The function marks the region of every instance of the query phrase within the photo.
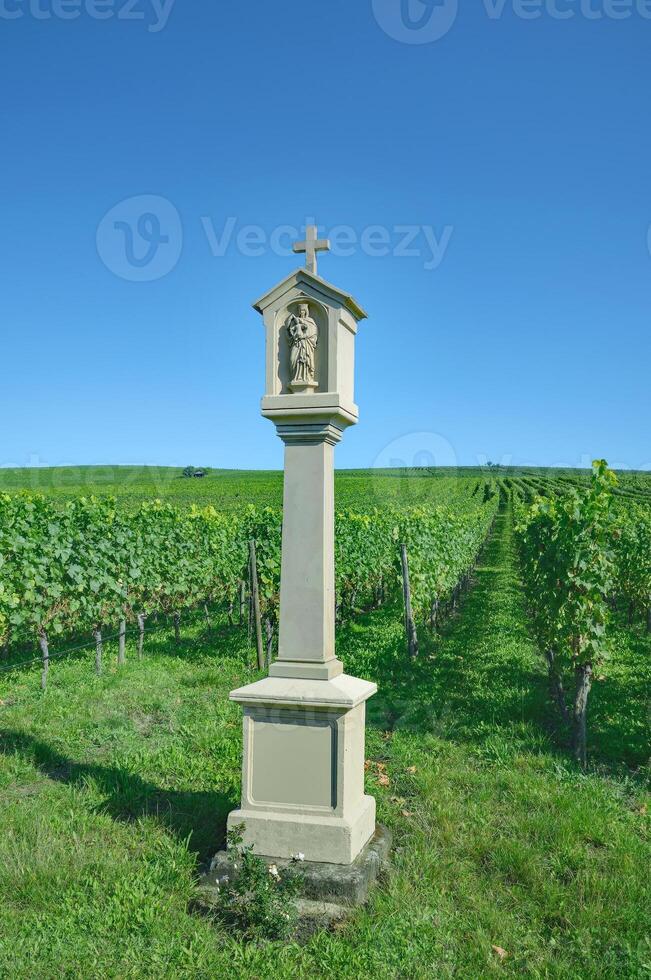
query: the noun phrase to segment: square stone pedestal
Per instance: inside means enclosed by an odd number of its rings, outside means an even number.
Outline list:
[[[378,688],[372,683],[342,674],[327,681],[273,676],[231,692],[230,698],[244,706],[243,782],[241,807],[229,815],[228,828],[244,823],[244,843],[253,845],[255,854],[290,860],[300,854],[305,861],[350,866],[375,833],[375,799],[364,794],[365,702]]]

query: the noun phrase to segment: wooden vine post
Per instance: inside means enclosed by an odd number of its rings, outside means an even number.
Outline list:
[[[418,655],[418,641],[417,632],[412,609],[408,559],[407,548],[405,544],[400,545],[401,558],[403,585],[405,629],[406,633],[409,656],[413,658]]]
[[[125,649],[126,645],[126,621],[122,619],[119,626],[119,636],[118,659],[118,665],[123,665],[126,661]]]
[[[267,667],[270,667],[272,661],[273,645],[273,624],[270,617],[266,617],[265,620],[266,648],[266,654],[265,663]]]
[[[96,650],[95,663],[97,675],[101,675],[102,671],[102,634],[100,629],[96,629],[94,632],[94,636],[96,645]]]
[[[142,661],[143,653],[143,648],[145,628],[145,614],[140,612],[137,616],[138,627],[139,631],[138,642],[138,659]]]
[[[212,637],[212,623],[208,603],[206,602],[203,607],[206,620],[208,637]]]
[[[249,554],[252,606],[256,637],[257,664],[259,669],[263,669],[265,665],[263,642],[261,614],[257,568],[256,547],[255,542],[252,538],[249,542]]]
[[[239,581],[239,624],[242,625],[247,606],[246,593],[246,584],[244,580]]]
[[[173,615],[175,641],[177,645],[181,643],[180,622],[180,614],[177,610]]]
[[[40,631],[39,638],[39,643],[42,654],[42,660],[41,689],[45,690],[47,686],[47,682],[49,667],[49,648],[47,635],[44,629]]]

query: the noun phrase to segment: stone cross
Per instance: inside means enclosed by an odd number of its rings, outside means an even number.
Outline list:
[[[331,247],[329,239],[318,239],[318,227],[314,225],[308,225],[306,228],[306,241],[293,244],[293,251],[296,253],[306,253],[306,267],[312,274],[317,275],[317,253],[321,251],[329,251]]]

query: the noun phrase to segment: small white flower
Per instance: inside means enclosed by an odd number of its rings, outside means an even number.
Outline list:
[[[271,876],[277,880],[279,880],[280,876],[276,865],[274,864],[273,864],[269,866],[269,872]]]
[[[293,860],[302,862],[305,861],[305,856],[303,852],[299,852],[291,857]]]

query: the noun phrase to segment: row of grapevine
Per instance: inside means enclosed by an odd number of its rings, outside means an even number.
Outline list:
[[[586,722],[588,701],[594,672],[609,654],[608,631],[612,610],[618,596],[647,610],[651,604],[651,514],[647,507],[635,505],[614,495],[618,479],[603,459],[594,462],[590,485],[585,488],[569,487],[560,495],[536,498],[529,507],[522,499],[516,503],[517,531],[520,546],[524,587],[537,639],[547,661],[552,693],[564,720],[571,724],[574,752],[581,764],[586,762]]]
[[[121,514],[112,501],[81,498],[57,510],[44,496],[0,496],[0,641],[6,644],[16,637],[89,632],[114,621],[134,621],[139,614],[176,612],[207,600],[219,601],[234,591],[245,563],[242,557],[247,530],[247,515],[237,520],[210,509],[184,512],[158,502],[143,504],[135,513]]]
[[[112,500],[81,498],[59,507],[40,495],[17,495],[0,495],[0,643],[6,647],[21,640],[93,634],[108,625],[140,622],[153,613],[175,615],[204,603],[223,603],[231,607],[241,600],[241,584],[248,577],[249,541],[255,541],[261,611],[271,632],[277,620],[280,571],[281,513],[275,509],[248,507],[237,513],[219,513],[213,507],[181,509],[154,500],[132,511],[121,511]],[[399,542],[409,545],[416,608],[424,617],[434,604],[450,595],[475,558],[497,506],[497,497],[459,514],[444,506],[375,510],[366,514],[344,509],[336,514],[336,593],[339,618],[395,595],[400,583]]]
[[[436,624],[441,603],[450,598],[454,601],[461,584],[467,581],[496,515],[500,497],[496,494],[488,499],[485,505],[468,516],[435,508],[428,511],[422,508],[413,509],[401,515],[397,536],[407,546],[413,607],[416,618],[432,626]]]
[[[636,609],[643,611],[646,618],[647,628],[651,633],[651,507],[627,501],[623,504],[618,501],[613,526],[613,533],[615,564],[615,596],[624,600],[628,605],[629,622],[631,623]]]
[[[411,507],[400,510],[386,509],[363,513],[346,510],[338,513],[335,550],[337,577],[337,602],[339,610],[378,604],[389,594],[394,594],[401,580],[399,545],[406,544],[409,556],[412,596],[416,616],[423,622],[430,621],[437,605],[451,597],[456,587],[469,572],[485,539],[496,513],[499,499],[497,494],[471,511],[463,514],[446,507]]]
[[[571,722],[574,752],[578,760],[585,765],[587,704],[594,670],[606,655],[606,627],[609,611],[608,600],[613,588],[615,571],[611,532],[614,474],[601,459],[594,464],[591,485],[587,491],[571,490],[561,496],[536,499],[531,507],[520,510],[518,528],[525,590],[537,638],[548,665],[551,689],[564,720]],[[575,677],[571,708],[567,707],[566,694],[567,677],[571,674]]]

